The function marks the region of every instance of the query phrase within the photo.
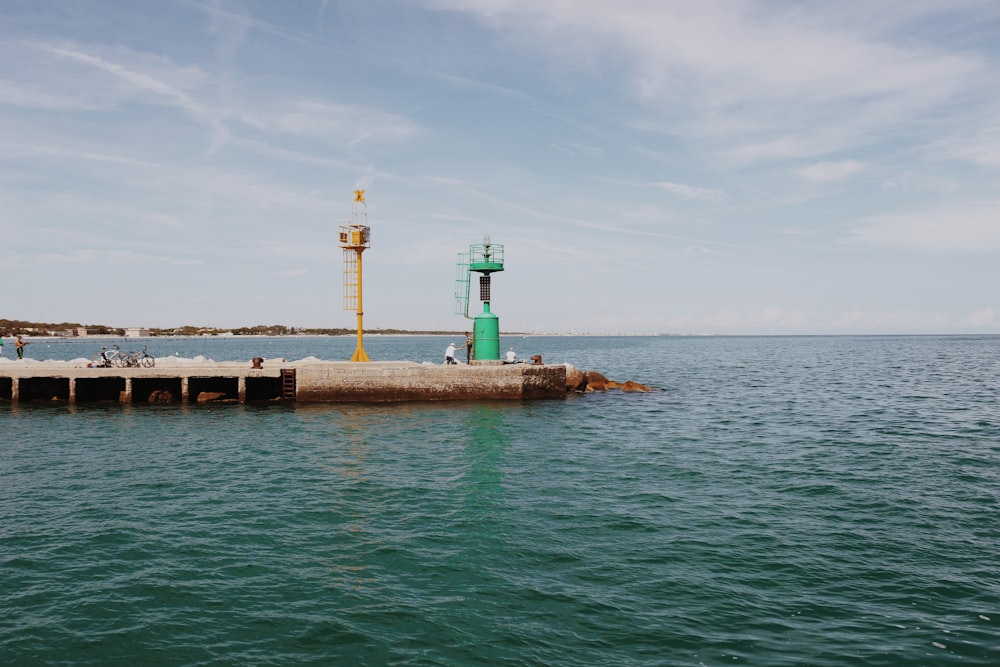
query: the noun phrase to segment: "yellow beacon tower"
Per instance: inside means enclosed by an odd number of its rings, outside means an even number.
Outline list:
[[[370,229],[367,224],[367,207],[363,190],[355,190],[351,211],[350,224],[339,226],[339,242],[343,249],[344,263],[343,286],[344,310],[355,310],[357,317],[357,347],[351,359],[352,362],[367,362],[369,359],[363,348],[362,252],[370,246]]]

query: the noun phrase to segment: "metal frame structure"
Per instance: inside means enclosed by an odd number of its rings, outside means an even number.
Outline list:
[[[339,226],[339,241],[343,251],[344,262],[343,285],[343,301],[345,310],[355,310],[357,318],[357,347],[350,361],[367,362],[369,358],[363,348],[363,323],[362,254],[370,245],[370,229],[367,223],[367,206],[364,196],[365,190],[355,190],[351,213],[350,224]]]

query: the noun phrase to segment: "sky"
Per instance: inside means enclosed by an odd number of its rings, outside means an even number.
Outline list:
[[[505,271],[493,275],[491,305],[504,332],[625,334],[998,334],[1000,323],[1000,3],[993,0],[768,1],[760,0],[159,0],[0,0],[0,319],[166,328],[185,325],[231,328],[264,324],[353,329],[357,318],[343,301],[344,260],[336,232],[351,220],[354,189],[364,189],[372,244],[362,257],[365,329],[466,330],[470,322],[454,306],[459,254],[488,237],[504,247]],[[483,310],[474,289],[469,316]]]

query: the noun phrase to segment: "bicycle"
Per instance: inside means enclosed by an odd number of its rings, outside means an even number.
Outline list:
[[[114,350],[110,350],[105,346],[101,346],[101,352],[95,353],[91,359],[91,366],[100,368],[119,367],[123,367],[122,354],[118,345],[113,345]]]
[[[144,346],[142,351],[138,357],[140,365],[147,368],[152,368],[155,364],[155,358],[147,353],[147,346]]]
[[[140,353],[129,352],[121,356],[122,367],[136,367],[141,366],[149,369],[155,365],[155,358],[148,354],[146,345],[143,349]]]

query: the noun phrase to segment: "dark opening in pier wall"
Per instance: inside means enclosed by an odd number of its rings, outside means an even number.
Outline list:
[[[132,403],[176,403],[182,400],[182,378],[158,378],[132,378]]]
[[[11,401],[13,397],[13,378],[5,377],[0,378],[0,400]]]
[[[75,385],[75,399],[77,403],[85,402],[120,401],[122,392],[126,390],[126,382],[123,377],[110,377],[78,378]]]
[[[191,377],[189,380],[189,390],[190,402],[198,402],[200,394],[204,393],[209,394],[223,394],[220,400],[239,400],[239,379],[235,377]]]
[[[55,377],[34,377],[30,378],[21,378],[19,385],[19,401],[43,400],[69,400],[70,394],[70,379]]]
[[[283,386],[281,377],[246,377],[246,392],[245,399],[247,402],[256,401],[264,401],[280,399],[283,396],[282,391]]]

